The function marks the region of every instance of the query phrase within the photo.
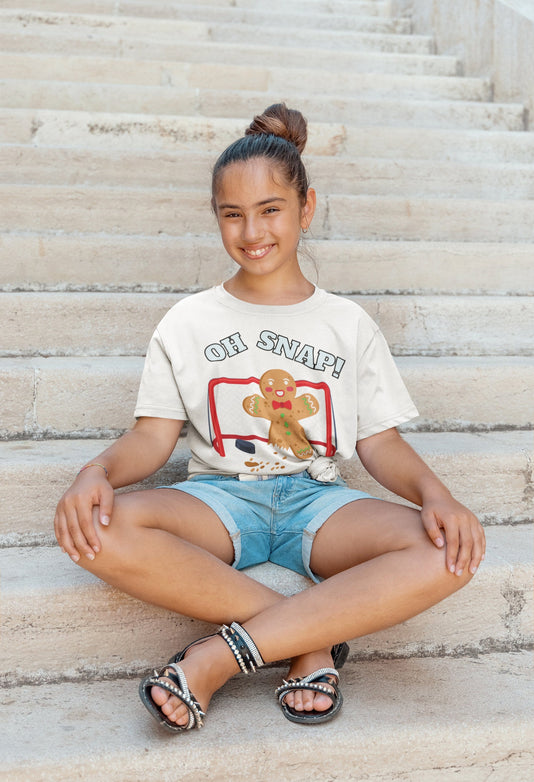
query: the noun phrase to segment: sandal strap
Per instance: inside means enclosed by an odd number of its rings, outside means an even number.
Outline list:
[[[233,654],[242,672],[246,674],[254,672],[265,664],[260,652],[251,637],[244,628],[234,621],[230,626],[222,625],[219,631],[219,635],[225,640]]]
[[[183,730],[189,730],[195,727],[199,728],[203,727],[203,719],[205,715],[199,703],[189,689],[186,677],[181,667],[174,663],[166,666],[159,671],[154,671],[154,675],[147,680],[144,687],[149,687],[156,686],[166,690],[178,698],[187,707],[189,714],[189,718],[187,726],[183,726]],[[165,679],[171,679],[167,682]]]
[[[290,692],[297,690],[307,690],[322,693],[328,695],[335,701],[339,695],[339,688],[335,682],[331,682],[328,677],[333,676],[339,679],[339,674],[334,668],[322,668],[302,678],[283,680],[283,684],[274,691],[280,702]],[[327,688],[323,683],[329,685]]]

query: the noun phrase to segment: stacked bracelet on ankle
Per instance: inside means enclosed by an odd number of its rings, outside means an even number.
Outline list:
[[[223,625],[218,634],[223,638],[230,648],[242,672],[246,674],[255,672],[257,668],[262,667],[264,663],[262,656],[249,634],[238,623],[233,622],[230,627]]]

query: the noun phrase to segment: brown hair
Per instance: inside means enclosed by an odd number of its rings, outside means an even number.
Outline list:
[[[301,156],[307,142],[307,123],[300,111],[288,108],[284,103],[270,105],[262,114],[255,117],[242,138],[235,141],[221,154],[215,164],[212,174],[212,205],[215,209],[215,197],[223,170],[229,165],[236,162],[244,162],[254,158],[264,158],[276,165],[282,173],[287,184],[295,188],[303,205],[306,200],[309,183],[307,175]]]

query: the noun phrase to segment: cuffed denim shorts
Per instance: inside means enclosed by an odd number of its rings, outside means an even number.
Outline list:
[[[278,476],[262,480],[247,481],[231,476],[201,474],[191,476],[188,480],[165,487],[183,491],[201,500],[215,512],[228,531],[234,546],[234,567],[239,570],[268,561],[283,566],[308,577],[318,583],[321,579],[310,570],[310,557],[315,535],[327,519],[343,506],[356,500],[372,498],[368,494],[348,487],[340,477],[333,483],[321,483],[311,478],[306,471],[293,475]]]

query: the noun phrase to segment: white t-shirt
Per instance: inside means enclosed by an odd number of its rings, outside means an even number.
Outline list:
[[[222,285],[181,299],[162,319],[150,340],[134,415],[189,420],[188,442],[192,455],[189,465],[189,473],[252,474],[290,474],[306,470],[317,456],[350,458],[358,440],[403,423],[418,415],[378,326],[357,303],[316,288],[311,297],[295,305],[266,306],[252,304],[231,296]]]

